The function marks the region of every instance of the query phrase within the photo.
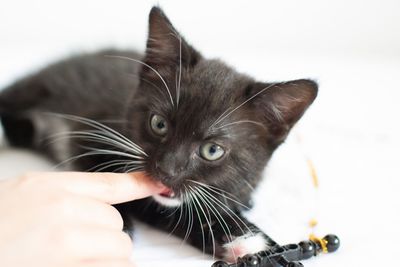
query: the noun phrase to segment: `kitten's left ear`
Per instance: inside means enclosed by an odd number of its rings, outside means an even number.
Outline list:
[[[248,99],[254,96],[251,102],[263,121],[268,126],[270,138],[272,143],[279,144],[285,139],[289,131],[293,126],[301,117],[317,96],[318,86],[314,81],[305,79],[286,82],[266,84],[264,83],[257,83],[246,89],[246,98]]]
[[[162,71],[173,66],[174,70],[181,64],[183,68],[187,67],[194,66],[201,57],[199,53],[192,48],[183,38],[173,26],[162,10],[157,7],[153,7],[150,12],[149,17],[149,29],[145,59],[144,62],[154,68]]]

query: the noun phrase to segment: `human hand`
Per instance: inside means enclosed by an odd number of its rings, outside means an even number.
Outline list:
[[[15,179],[0,181],[0,266],[15,267],[64,267],[133,267],[129,260],[132,246],[131,241],[127,234],[122,232],[123,222],[119,212],[110,205],[146,197],[160,192],[164,188],[159,184],[153,183],[142,173],[121,174],[97,173],[60,172],[62,173],[30,173]]]

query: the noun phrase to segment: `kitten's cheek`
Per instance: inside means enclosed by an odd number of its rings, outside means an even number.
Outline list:
[[[269,247],[262,233],[257,233],[253,235],[249,233],[242,236],[236,237],[229,242],[223,245],[224,251],[223,259],[228,262],[232,263],[236,262],[238,257],[241,257],[247,254],[251,254],[256,253],[260,251],[268,249]]]

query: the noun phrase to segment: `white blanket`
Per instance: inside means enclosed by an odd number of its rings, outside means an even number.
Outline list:
[[[331,58],[330,60],[310,59],[306,61],[290,59],[294,62],[303,62],[301,66],[320,80],[320,93],[315,104],[296,127],[286,143],[279,148],[265,172],[265,181],[255,194],[255,207],[247,216],[278,242],[283,244],[297,242],[306,238],[310,232],[308,221],[314,217],[318,220],[317,235],[336,233],[341,239],[343,246],[335,253],[304,262],[308,266],[340,267],[349,266],[395,266],[400,234],[399,154],[399,122],[400,108],[398,101],[400,82],[400,62],[386,62],[338,60]],[[184,244],[177,239],[140,224],[135,233],[133,257],[140,267],[171,266],[207,267],[213,262],[211,258]],[[39,157],[26,152],[2,148],[0,152],[0,169],[2,177],[10,177],[27,170],[50,169],[48,163]],[[304,154],[312,159],[320,179],[320,186],[318,193],[314,190]],[[272,63],[278,63],[282,61],[272,59]]]

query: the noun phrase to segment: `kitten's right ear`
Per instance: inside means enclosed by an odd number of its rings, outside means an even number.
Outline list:
[[[173,72],[180,63],[183,68],[191,67],[195,65],[201,57],[199,53],[187,43],[174,27],[162,10],[158,7],[153,7],[150,12],[149,17],[149,30],[146,51],[145,60],[144,58],[145,63],[159,71],[164,71],[173,66]],[[148,71],[150,75],[149,68],[144,68],[144,71]]]
[[[318,84],[312,80],[302,79],[292,81],[277,83],[273,83],[269,84],[265,83],[257,83],[251,86],[246,89],[246,100],[248,98],[256,109],[262,120],[268,126],[269,130],[270,142],[276,144],[280,144],[286,137],[292,127],[302,116],[315,99],[318,92]]]

